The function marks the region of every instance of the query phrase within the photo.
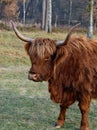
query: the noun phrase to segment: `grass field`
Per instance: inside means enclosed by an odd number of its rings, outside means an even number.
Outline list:
[[[58,116],[59,112],[59,105],[54,103],[50,100],[50,96],[48,92],[48,90],[47,83],[43,82],[44,83],[35,83],[27,79],[27,74],[30,67],[30,62],[23,47],[24,45],[22,42],[17,39],[13,32],[1,31],[0,32],[0,130],[52,130],[56,129],[53,126]],[[78,130],[78,129],[80,125],[80,121],[81,117],[80,112],[78,108],[77,103],[76,103],[70,107],[67,111],[66,121],[65,125],[59,130]],[[97,130],[97,103],[96,101],[92,101],[91,107],[89,115],[89,121],[91,130]],[[45,32],[28,32],[24,35],[36,37],[37,36],[47,37],[51,37],[54,39],[64,39],[65,35],[66,34],[62,33],[45,34]]]

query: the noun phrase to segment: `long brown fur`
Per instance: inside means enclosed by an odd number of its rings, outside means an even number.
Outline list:
[[[28,53],[33,56],[33,54],[34,56],[36,52],[37,54],[40,58],[44,58],[44,57],[46,54],[47,52],[49,55],[53,55],[54,51],[55,53],[56,48],[53,40],[47,39],[38,38],[34,40],[36,41],[33,42],[33,45],[32,43],[29,50],[27,49],[25,49],[29,51]],[[28,45],[29,47],[29,44]]]
[[[80,37],[75,36],[71,36],[68,42],[68,44],[64,44],[60,46],[56,46],[55,41],[54,41],[50,39],[43,39],[39,38],[34,41],[32,45],[26,44],[26,49],[28,53],[33,60],[37,57],[41,58],[42,59],[50,56],[55,55],[53,62],[52,70],[47,68],[44,70],[49,72],[49,76],[48,80],[49,84],[49,91],[51,95],[51,99],[55,102],[60,104],[65,107],[64,110],[77,100],[79,102],[79,106],[81,111],[88,111],[90,102],[92,98],[97,98],[97,41],[85,38],[86,37],[78,36]],[[86,121],[85,117],[82,121],[81,130],[89,130],[88,123],[88,118]],[[65,116],[63,116],[63,110],[61,110],[60,113],[57,124],[61,126],[63,124]],[[41,73],[40,69],[39,72]],[[82,125],[85,124],[85,126]]]
[[[15,25],[13,22],[11,22],[14,30],[19,39],[24,40],[22,41],[28,42],[25,46],[26,51],[30,58],[31,62],[31,67],[28,74],[28,78],[31,80],[39,82],[40,81],[48,81],[48,87],[51,97],[51,99],[55,102],[60,104],[60,112],[56,125],[58,128],[62,126],[63,125],[65,121],[66,111],[67,108],[76,101],[78,101],[78,105],[82,116],[81,121],[80,130],[89,130],[88,116],[91,100],[93,98],[97,99],[97,41],[80,36],[79,37],[75,36],[71,36],[72,32],[75,28],[77,25],[73,27],[69,33],[68,34],[65,41],[56,41],[46,38],[38,38],[34,39],[30,38],[27,38],[20,34]]]
[[[54,71],[57,76],[55,80],[56,81],[58,85],[55,85],[55,89],[61,97],[59,98],[58,96],[58,99],[63,98],[61,100],[61,101],[64,100],[61,93],[63,92],[62,88],[61,88],[59,92],[59,87],[61,87],[65,88],[72,89],[77,92],[79,91],[83,93],[90,93],[92,97],[93,97],[97,98],[96,93],[97,91],[94,90],[97,90],[97,81],[95,84],[95,82],[97,75],[97,41],[91,40],[84,37],[72,37],[69,42],[66,46],[62,46],[58,48],[56,57],[55,62],[56,71],[55,69]],[[57,98],[56,93],[54,99],[56,99]],[[60,82],[61,83],[63,83],[63,86],[61,86]],[[51,93],[54,93],[54,90],[52,90],[53,92]],[[53,87],[50,88],[54,89]],[[58,86],[57,89],[56,86],[57,86]]]

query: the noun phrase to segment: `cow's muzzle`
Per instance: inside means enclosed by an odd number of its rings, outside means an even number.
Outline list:
[[[35,81],[36,82],[42,82],[43,80],[42,76],[40,74],[30,73],[28,75],[28,79],[31,80]]]

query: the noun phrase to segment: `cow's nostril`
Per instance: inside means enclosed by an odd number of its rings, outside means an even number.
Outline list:
[[[37,75],[35,74],[33,74],[33,79],[37,79]]]
[[[28,79],[32,80],[36,80],[37,78],[37,74],[29,73],[28,75]]]

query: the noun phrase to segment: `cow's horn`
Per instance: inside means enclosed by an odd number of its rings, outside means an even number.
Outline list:
[[[25,42],[26,42],[33,43],[31,42],[35,39],[29,38],[28,38],[24,36],[20,33],[16,27],[15,23],[12,21],[10,21],[13,29],[18,38]]]
[[[71,35],[75,28],[79,26],[81,24],[79,23],[77,24],[70,29],[69,33],[68,33],[66,38],[65,41],[57,41],[56,44],[58,46],[62,45],[66,45],[68,42]]]

